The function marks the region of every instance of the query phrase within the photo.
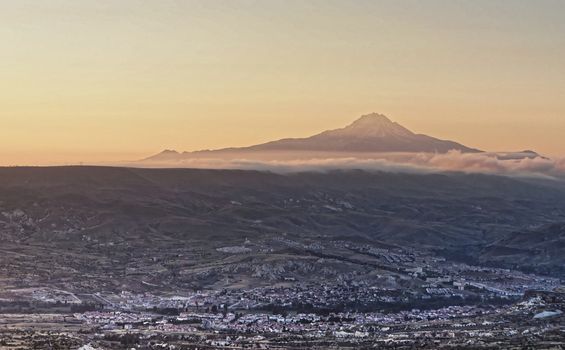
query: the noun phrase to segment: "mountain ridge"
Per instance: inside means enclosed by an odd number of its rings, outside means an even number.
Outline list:
[[[453,141],[440,139],[422,134],[417,134],[382,114],[376,113],[369,113],[362,116],[350,124],[342,128],[324,131],[309,137],[299,138],[286,138],[245,147],[233,147],[211,150],[204,150],[180,153],[173,150],[167,150],[143,160],[171,160],[199,155],[225,154],[239,152],[253,153],[260,152],[355,152],[363,153],[398,152],[433,153],[445,153],[454,150],[464,153],[478,153],[483,151]]]

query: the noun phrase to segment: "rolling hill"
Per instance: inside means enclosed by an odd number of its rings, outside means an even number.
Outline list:
[[[565,221],[565,185],[556,181],[514,179],[509,177],[457,173],[415,174],[357,171],[279,174],[266,172],[234,170],[146,169],[99,167],[54,167],[50,168],[0,168],[0,237],[3,243],[0,258],[0,277],[18,284],[31,275],[34,282],[81,290],[92,288],[118,290],[125,288],[143,290],[142,280],[163,289],[244,286],[258,286],[286,275],[301,281],[335,280],[336,276],[363,272],[358,278],[371,278],[377,265],[381,276],[395,267],[360,252],[368,246],[389,251],[442,256],[451,261],[460,261],[528,269],[554,275],[563,274],[559,249],[551,249],[553,230],[538,234],[534,229]],[[547,248],[531,244],[541,237]],[[534,248],[542,252],[530,259]]]

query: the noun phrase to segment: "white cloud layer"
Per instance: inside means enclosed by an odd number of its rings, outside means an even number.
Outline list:
[[[428,173],[442,171],[450,171],[474,173],[497,174],[501,175],[556,178],[565,178],[565,159],[549,159],[540,157],[515,159],[507,159],[496,154],[482,153],[462,153],[458,151],[451,151],[444,154],[416,153],[395,154],[366,157],[349,156],[345,157],[334,156],[325,158],[273,160],[242,158],[227,159],[223,158],[186,158],[181,160],[165,162],[135,163],[134,166],[157,167],[206,168],[217,169],[237,169],[271,171],[281,173],[312,171],[327,171],[339,169],[358,169],[376,171],[420,173]]]

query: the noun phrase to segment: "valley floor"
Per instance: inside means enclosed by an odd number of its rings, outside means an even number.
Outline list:
[[[529,294],[518,302],[503,306],[490,305],[451,307],[425,311],[415,310],[384,314],[378,313],[333,313],[325,316],[309,313],[267,313],[255,311],[238,311],[234,312],[218,311],[189,310],[173,315],[165,315],[161,312],[147,311],[95,311],[72,313],[2,314],[0,318],[0,349],[79,349],[83,350],[102,349],[240,349],[251,348],[274,349],[396,349],[436,348],[453,349],[563,349],[565,345],[565,317],[561,311],[565,306],[565,294],[557,292],[538,292]]]

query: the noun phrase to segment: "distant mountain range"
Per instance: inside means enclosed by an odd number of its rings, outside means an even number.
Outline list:
[[[362,116],[351,124],[341,129],[329,130],[307,138],[288,138],[247,147],[243,147],[180,153],[173,150],[166,150],[144,160],[148,161],[172,161],[195,157],[207,156],[211,157],[223,155],[228,156],[235,153],[243,153],[247,154],[273,152],[282,153],[297,153],[314,152],[373,153],[390,152],[445,153],[451,150],[455,150],[465,153],[476,153],[481,151],[453,141],[439,139],[429,136],[415,133],[381,114],[373,113]]]

